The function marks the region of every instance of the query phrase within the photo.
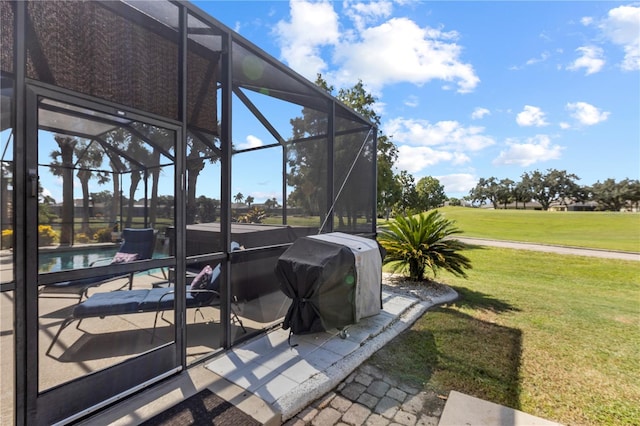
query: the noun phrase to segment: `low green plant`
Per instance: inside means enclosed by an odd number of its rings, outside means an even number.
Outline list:
[[[394,220],[383,225],[378,236],[378,241],[387,252],[383,262],[394,272],[408,273],[410,280],[421,281],[426,279],[425,274],[429,269],[435,277],[441,268],[457,276],[466,277],[465,269],[471,269],[472,265],[469,259],[461,253],[467,246],[451,236],[462,233],[452,220],[447,219],[436,210],[406,217],[400,216]]]

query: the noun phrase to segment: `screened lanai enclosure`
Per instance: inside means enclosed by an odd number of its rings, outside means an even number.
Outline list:
[[[299,237],[336,231],[374,237],[376,225],[376,129],[370,122],[193,5],[171,1],[1,1],[1,172],[0,322],[2,424],[48,424],[73,422],[281,323],[289,304],[273,271],[279,256]]]

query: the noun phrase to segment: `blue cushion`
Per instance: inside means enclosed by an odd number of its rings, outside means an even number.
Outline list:
[[[73,313],[75,318],[96,317],[132,313],[137,312],[141,303],[147,296],[150,290],[144,289],[138,290],[98,293],[94,294],[83,302],[75,306]]]

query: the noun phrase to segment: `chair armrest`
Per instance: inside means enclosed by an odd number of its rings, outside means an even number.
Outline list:
[[[220,293],[214,290],[204,289],[187,289],[186,292],[189,293],[207,293],[216,295],[219,297],[220,297]]]
[[[100,258],[90,263],[90,265],[91,267],[96,266],[103,266],[110,265],[113,259],[113,257],[103,257],[105,258]]]

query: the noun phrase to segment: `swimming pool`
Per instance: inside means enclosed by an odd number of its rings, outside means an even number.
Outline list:
[[[112,258],[117,251],[117,247],[107,247],[105,248],[84,248],[71,251],[62,251],[40,252],[38,257],[39,273],[54,272],[64,270],[84,268],[89,267],[94,262],[99,259],[108,258]]]

